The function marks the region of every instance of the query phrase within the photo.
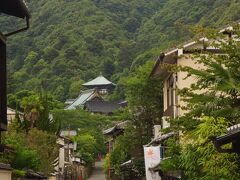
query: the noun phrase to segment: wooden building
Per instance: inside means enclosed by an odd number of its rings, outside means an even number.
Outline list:
[[[80,92],[79,96],[75,99],[70,99],[66,100],[65,104],[67,104],[65,110],[69,110],[78,109],[80,108],[85,110],[91,113],[96,113],[108,115],[111,115],[122,106],[115,102],[106,101],[104,100],[107,95],[114,89],[116,85],[108,80],[104,77],[101,75],[96,78],[82,85],[87,88],[89,89]]]
[[[66,108],[64,109],[67,110],[71,110],[81,108],[83,108],[86,102],[89,101],[103,101],[103,99],[101,95],[99,93],[97,89],[88,89],[90,90],[81,91],[79,95],[76,99],[68,100],[67,99],[66,104],[68,104]]]
[[[104,114],[107,115],[111,115],[120,108],[120,105],[114,102],[104,101],[87,101],[84,105],[84,109],[89,112],[94,113]]]
[[[104,134],[106,138],[106,142],[105,142],[108,152],[110,152],[113,148],[117,137],[123,134],[125,129],[125,127],[129,121],[125,121],[118,123],[114,126],[110,128],[103,131],[103,135]]]
[[[18,29],[19,30],[12,30],[12,32],[8,32],[4,34],[3,35],[0,31],[0,131],[6,131],[7,129],[7,100],[6,96],[7,92],[7,78],[6,57],[6,45],[7,37],[26,30],[29,28],[29,22],[30,14],[24,1],[22,0],[1,0],[0,3],[0,13],[4,13],[8,15],[18,17],[16,18],[21,18],[26,20],[26,27]]]
[[[54,179],[63,180],[81,179],[85,179],[88,175],[88,171],[85,165],[86,165],[85,161],[79,156],[75,155],[77,148],[77,143],[72,140],[73,137],[77,135],[77,132],[74,130],[62,130],[57,140],[57,144],[59,145],[59,154],[58,156],[53,163],[55,171],[50,178]]]

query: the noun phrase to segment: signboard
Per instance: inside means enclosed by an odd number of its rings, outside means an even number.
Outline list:
[[[144,152],[145,166],[146,176],[146,180],[161,180],[161,178],[158,173],[159,172],[155,172],[148,169],[154,167],[160,163],[160,146],[151,146],[149,147],[144,147]]]

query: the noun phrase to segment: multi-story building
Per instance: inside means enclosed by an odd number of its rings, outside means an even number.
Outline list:
[[[224,53],[220,49],[205,44],[210,44],[214,41],[206,38],[202,38],[197,41],[187,43],[180,47],[169,51],[164,53],[161,53],[154,66],[151,73],[150,77],[161,77],[163,81],[163,114],[162,121],[160,125],[155,125],[154,130],[154,134],[155,136],[151,142],[147,146],[151,146],[160,145],[160,150],[161,160],[159,164],[152,168],[153,171],[158,171],[161,175],[161,179],[177,179],[181,177],[181,172],[174,172],[162,173],[161,169],[159,169],[162,160],[169,157],[165,157],[165,151],[167,150],[165,142],[167,139],[179,133],[177,132],[172,132],[165,134],[161,134],[161,129],[164,129],[170,127],[170,123],[166,120],[169,118],[176,118],[182,116],[187,112],[186,107],[186,103],[183,99],[178,93],[178,90],[188,88],[193,84],[197,82],[197,78],[193,76],[187,77],[187,72],[183,71],[172,71],[170,67],[190,67],[194,69],[205,69],[204,65],[198,62],[197,56],[194,55],[197,53],[205,54],[209,53],[220,54]],[[228,27],[220,31],[223,35],[222,40],[228,39],[233,37],[232,31],[232,27]],[[208,91],[206,89],[201,91]]]
[[[165,53],[161,53],[154,66],[151,73],[152,78],[157,76],[163,78],[163,86],[164,106],[163,120],[161,126],[163,128],[169,127],[169,123],[165,119],[169,117],[174,118],[181,116],[188,111],[185,110],[186,103],[183,99],[177,92],[179,89],[188,88],[193,84],[197,82],[196,77],[192,76],[186,78],[188,73],[183,71],[173,72],[170,71],[168,65],[174,65],[184,67],[190,67],[196,69],[204,69],[203,64],[197,63],[197,60],[194,55],[196,53],[209,53],[209,52],[217,54],[221,54],[222,52],[221,50],[215,47],[210,46],[206,46],[207,43],[212,41],[206,38],[202,38],[198,40],[200,41],[195,41],[187,43],[180,47],[172,50]],[[222,30],[219,32],[224,34],[226,39],[232,37],[232,30],[231,32],[232,26]]]

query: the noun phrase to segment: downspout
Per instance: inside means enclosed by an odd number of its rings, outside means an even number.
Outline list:
[[[26,20],[26,27],[23,28],[9,33],[3,35],[6,37],[8,37],[15,34],[28,30],[30,26],[29,19],[30,19],[27,15]]]
[[[173,103],[174,118],[177,118],[179,116],[178,107],[178,95],[176,91],[177,91],[178,83],[177,85],[178,81],[177,83],[178,79],[178,72],[177,72],[173,74],[174,84],[174,88],[173,86],[174,90],[174,101],[173,99],[174,105]],[[179,58],[182,54],[183,56],[183,48],[179,49],[178,49],[177,53],[178,53],[177,55]],[[178,67],[178,57],[177,60],[176,64]]]

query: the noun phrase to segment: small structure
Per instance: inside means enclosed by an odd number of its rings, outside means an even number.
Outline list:
[[[113,149],[116,138],[124,133],[125,127],[129,121],[123,121],[125,122],[121,122],[112,127],[108,129],[103,131],[103,133],[106,137],[106,143],[105,143],[109,153],[112,149]]]
[[[68,106],[64,109],[67,110],[71,110],[79,108],[83,108],[85,103],[88,101],[102,101],[103,99],[100,95],[97,89],[88,89],[90,90],[81,91],[78,97],[74,100],[67,100],[68,104]]]
[[[240,124],[239,124],[232,126],[227,129],[227,134],[221,136],[215,137],[209,137],[209,139],[211,139],[218,152],[223,153],[235,153],[240,154]],[[226,149],[221,147],[227,144],[231,144],[231,147]]]
[[[21,112],[18,112],[15,110],[8,107],[7,108],[7,116],[8,124],[9,124],[18,116],[20,120],[23,120],[24,116],[25,115]]]
[[[94,88],[98,89],[101,94],[106,94],[112,91],[116,86],[117,85],[113,83],[105,78],[104,76],[100,75],[98,77],[88,82],[83,84],[84,87],[89,88]]]
[[[74,148],[74,144],[72,140],[67,137],[61,136],[59,136],[58,140],[57,138],[57,143],[59,146],[59,156],[54,162],[55,169],[55,173],[59,179],[65,179],[63,178],[69,175],[66,170],[66,167],[71,166],[71,159],[73,155]]]
[[[160,156],[160,162],[154,166],[150,167],[149,170],[150,171],[155,172],[153,173],[158,172],[159,176],[164,180],[177,180],[181,179],[181,171],[173,171],[163,172],[161,168],[161,164],[165,161],[164,160],[170,159],[172,157],[166,157],[167,148],[166,141],[170,138],[179,134],[176,132],[168,132],[170,133],[162,134],[163,135],[159,134],[159,135],[154,137],[151,142],[144,146],[146,147],[150,147],[159,146]]]
[[[77,149],[77,143],[72,140],[73,137],[77,135],[77,132],[74,130],[62,130],[60,133],[58,140],[57,138],[57,143],[59,146],[59,155],[58,157],[53,163],[55,171],[50,178],[54,179],[55,177],[59,180],[72,179],[84,179],[87,177],[87,173],[85,165],[86,164],[84,160],[79,156],[74,153]]]
[[[114,102],[102,101],[87,101],[84,105],[84,109],[89,112],[94,113],[98,113],[107,115],[111,115],[120,108],[120,105]]]

